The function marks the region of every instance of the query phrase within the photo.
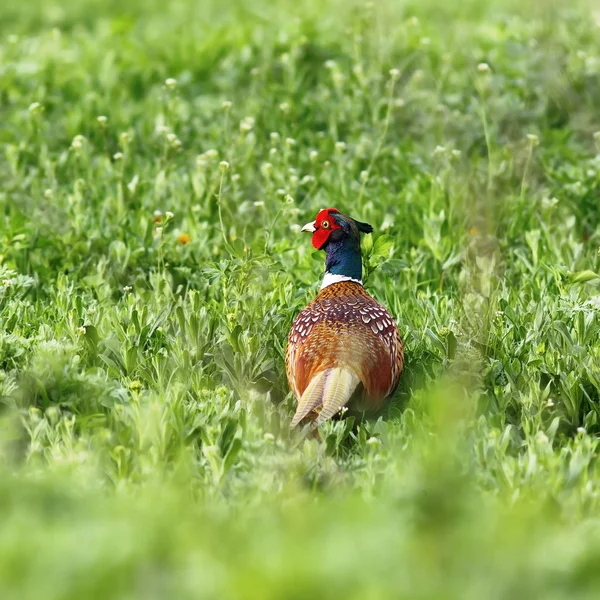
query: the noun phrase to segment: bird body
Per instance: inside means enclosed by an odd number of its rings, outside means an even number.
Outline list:
[[[363,287],[360,248],[360,232],[372,232],[371,226],[354,220],[333,209],[325,209],[317,215],[317,220],[302,229],[313,232],[313,246],[326,251],[326,272],[321,289],[316,297],[296,318],[289,335],[286,353],[286,367],[290,386],[298,402],[296,413],[291,423],[292,427],[307,418],[313,418],[319,425],[341,410],[352,399],[358,400],[364,408],[378,409],[397,386],[403,366],[403,346],[397,327],[389,313]]]

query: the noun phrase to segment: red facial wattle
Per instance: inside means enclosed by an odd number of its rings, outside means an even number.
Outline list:
[[[312,243],[314,247],[318,250],[322,249],[326,243],[332,230],[325,230],[317,228],[315,232],[313,233],[312,238]]]
[[[332,208],[321,210],[317,215],[314,224],[315,230],[312,236],[312,243],[315,248],[319,250],[322,249],[327,242],[333,230],[341,228],[333,217],[333,213],[339,213],[338,209]]]

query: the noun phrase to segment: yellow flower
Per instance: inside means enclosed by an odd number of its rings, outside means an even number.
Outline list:
[[[189,243],[191,240],[191,236],[187,233],[183,232],[185,233],[180,233],[177,238],[177,242],[181,245],[185,245]]]

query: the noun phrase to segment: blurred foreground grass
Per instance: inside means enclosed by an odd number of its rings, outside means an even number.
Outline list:
[[[267,2],[31,1],[0,6],[0,514],[0,597],[43,598],[596,598],[600,592],[598,421],[600,389],[599,156],[600,31],[593,7],[582,2]],[[395,314],[407,344],[407,366],[400,388],[382,418],[355,425],[349,420],[323,425],[320,444],[287,430],[293,404],[284,376],[283,349],[291,320],[319,288],[323,260],[297,230],[323,206],[334,206],[375,226],[374,240],[364,239],[369,288]]]

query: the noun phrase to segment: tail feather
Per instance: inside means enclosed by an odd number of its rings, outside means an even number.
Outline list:
[[[326,380],[323,392],[323,407],[317,419],[317,424],[320,424],[327,420],[337,413],[341,408],[345,406],[350,399],[360,381],[358,377],[351,371],[344,369],[332,369]]]
[[[289,427],[294,427],[312,411],[322,407],[316,424],[321,424],[339,411],[349,400],[360,382],[359,378],[351,371],[343,368],[333,368],[317,373],[310,382],[300,400],[295,414]]]
[[[321,405],[327,370],[316,374],[310,382],[301,397],[295,414],[291,422],[290,427],[294,427],[314,409]]]

